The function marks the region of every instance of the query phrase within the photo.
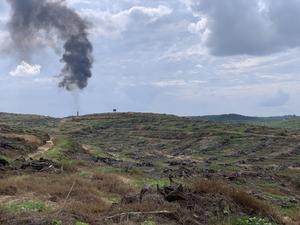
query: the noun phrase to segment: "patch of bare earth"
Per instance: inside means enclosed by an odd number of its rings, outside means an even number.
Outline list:
[[[32,158],[33,159],[38,158],[38,157],[43,155],[45,153],[54,147],[53,139],[51,138],[50,140],[46,142],[46,144],[39,147],[37,152],[33,153],[28,155],[28,158]]]

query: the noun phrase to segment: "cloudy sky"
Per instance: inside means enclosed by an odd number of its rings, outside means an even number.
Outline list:
[[[73,114],[78,103],[81,113],[111,112],[114,107],[121,111],[157,112],[181,115],[197,115],[231,113],[265,116],[291,114],[300,114],[300,74],[300,0],[150,0],[66,0],[66,4],[77,12],[90,23],[89,35],[94,47],[94,57],[93,78],[89,80],[89,86],[81,93],[71,93],[57,87],[59,80],[58,75],[63,65],[60,61],[62,46],[52,45],[35,50],[30,59],[22,59],[10,48],[11,42],[6,25],[10,15],[10,9],[6,2],[2,0],[0,4],[0,49],[1,53],[0,64],[0,111],[41,114],[55,116],[64,116]]]

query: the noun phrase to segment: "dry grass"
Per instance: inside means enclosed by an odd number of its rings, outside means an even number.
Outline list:
[[[223,195],[234,201],[238,205],[249,212],[260,215],[269,217],[275,221],[281,223],[282,221],[276,210],[266,203],[260,200],[259,200],[243,191],[230,186],[226,183],[208,180],[202,179],[201,180],[191,181],[190,186],[191,189],[196,192],[213,193],[218,193]]]
[[[136,190],[133,185],[130,184],[125,182],[119,175],[113,174],[109,174],[97,173],[93,176],[92,180],[97,184],[98,189],[104,192],[122,195],[125,195],[132,192],[136,192]]]
[[[13,138],[23,140],[23,141],[38,145],[41,145],[43,143],[42,140],[41,140],[37,137],[33,135],[25,134],[20,134],[10,133],[2,134],[0,133],[1,136],[7,138]]]
[[[106,211],[111,207],[111,203],[103,197],[110,195],[111,194],[124,195],[135,190],[132,187],[121,180],[117,175],[109,174],[97,174],[91,179],[83,178],[75,174],[66,175],[48,174],[39,174],[39,176],[16,176],[0,180],[0,193],[5,193],[13,187],[16,191],[16,193],[11,193],[16,199],[27,193],[33,193],[38,198],[44,201],[51,202],[56,206],[52,209],[53,213],[57,213],[58,216],[62,213],[66,214],[72,217],[74,216],[83,221],[92,221],[102,213]],[[70,191],[73,184],[74,184],[72,191]],[[69,198],[67,198],[69,191],[70,193]]]

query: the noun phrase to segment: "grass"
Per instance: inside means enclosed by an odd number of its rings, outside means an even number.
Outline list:
[[[134,181],[136,186],[140,188],[142,188],[146,186],[152,187],[156,187],[158,185],[160,187],[166,186],[170,184],[168,179],[158,179],[152,178],[140,177],[136,177]]]
[[[46,205],[43,201],[37,200],[31,200],[27,201],[15,202],[4,204],[2,207],[7,210],[11,212],[28,211],[41,212],[46,210]]]
[[[61,210],[64,215],[74,216],[79,221],[85,221],[88,223],[92,223],[96,217],[109,210],[113,202],[119,202],[122,197],[128,193],[137,192],[135,187],[116,174],[105,174],[96,172],[90,177],[82,177],[77,173],[53,174],[42,174],[38,176],[34,175],[18,176],[13,176],[6,178],[0,180],[0,193],[11,187],[17,188],[17,192],[14,197],[18,199],[18,195],[22,193],[32,193],[38,198],[42,198],[55,204],[55,209]],[[22,210],[34,212],[44,212],[47,208],[44,202],[36,200],[32,200],[6,204],[2,208],[11,213]],[[65,206],[63,208],[63,203],[68,195],[69,192],[70,194]]]
[[[10,163],[11,162],[14,160],[10,158],[2,155],[0,155],[0,159],[2,159]]]
[[[91,178],[93,175],[93,173],[88,171],[81,171],[79,174],[80,177],[87,178]]]
[[[51,225],[63,225],[63,222],[60,220],[54,219],[51,221]]]

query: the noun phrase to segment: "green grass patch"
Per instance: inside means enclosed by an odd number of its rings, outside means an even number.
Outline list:
[[[165,186],[170,185],[170,184],[168,179],[157,179],[151,178],[139,177],[135,179],[135,184],[137,187],[142,188],[146,186],[155,187],[158,185],[161,187]]]
[[[28,201],[16,202],[4,204],[2,207],[2,208],[11,212],[27,211],[42,212],[46,210],[46,205],[43,201],[37,200],[30,200]]]
[[[288,196],[278,195],[280,194],[268,193],[270,192],[266,193],[265,191],[265,196],[273,200],[283,200],[283,201],[288,199]]]
[[[145,221],[140,225],[155,225],[157,224],[153,221]]]
[[[80,177],[87,178],[91,178],[93,175],[93,173],[88,171],[81,171],[79,174]]]
[[[10,158],[2,155],[0,155],[0,159],[6,160],[6,161],[10,163],[11,162],[14,160]]]
[[[63,222],[60,220],[54,219],[53,221],[52,219],[51,225],[63,225]]]
[[[122,199],[121,196],[113,194],[106,194],[106,199],[112,203],[120,203]]]
[[[88,153],[93,156],[96,157],[107,157],[109,156],[105,151],[100,148],[95,146],[89,146],[91,145],[87,146],[88,148]]]

